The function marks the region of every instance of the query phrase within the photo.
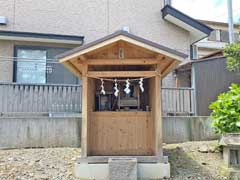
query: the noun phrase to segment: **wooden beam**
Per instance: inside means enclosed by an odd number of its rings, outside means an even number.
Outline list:
[[[87,59],[84,55],[80,55],[79,58],[81,61],[87,61]]]
[[[81,132],[82,130],[81,139],[81,157],[87,157],[87,156],[88,148],[87,150],[88,144],[88,131],[87,133],[88,125],[88,98],[87,100],[88,94],[88,77],[86,76],[87,70],[87,65],[83,65],[83,70],[82,75],[83,73],[82,80],[82,127]]]
[[[156,59],[160,60],[164,60],[166,57],[166,56],[162,54],[158,54],[156,58]]]
[[[72,60],[70,61],[72,64],[81,74],[80,78],[82,78],[82,70],[83,64],[78,63],[77,60]]]
[[[76,60],[76,61],[78,64],[82,64],[86,62],[87,60],[87,59],[84,55],[80,55]]]
[[[154,91],[155,97],[155,109],[154,113],[155,135],[155,155],[162,158],[163,157],[162,144],[162,116],[161,99],[161,75],[157,75],[156,77],[155,75],[155,93]],[[156,69],[158,73],[159,72],[160,74],[160,65],[158,65]]]
[[[179,63],[178,61],[174,61],[172,62],[161,72],[162,76],[163,77],[164,77],[174,69]]]
[[[145,59],[88,59],[86,63],[89,65],[153,65],[158,63],[159,61],[155,59],[145,58],[147,59],[143,58]]]
[[[162,73],[168,69],[168,67],[175,61],[170,60],[166,61],[167,63],[162,67],[161,68],[161,74],[164,74]]]
[[[63,63],[66,68],[68,69],[74,74],[78,77],[81,77],[82,75],[80,71],[69,61],[67,61]]]
[[[94,78],[97,77],[150,77],[155,76],[157,75],[156,71],[88,71],[88,75],[86,76]]]

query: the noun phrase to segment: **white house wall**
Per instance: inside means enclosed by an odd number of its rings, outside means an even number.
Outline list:
[[[134,34],[179,51],[188,54],[190,53],[190,39],[189,32],[177,26],[162,19],[161,10],[163,6],[162,0],[80,0],[56,0],[52,1],[46,0],[33,1],[25,0],[18,1],[12,0],[0,0],[1,5],[1,10],[0,15],[8,18],[8,26],[0,26],[0,30],[24,31],[29,32],[48,33],[85,36],[85,43],[92,41],[112,33],[120,29],[124,26],[128,26],[130,28],[130,32]],[[14,43],[11,45],[7,42],[0,41],[0,48],[1,56],[12,56]],[[2,63],[0,65],[0,70],[4,67]],[[6,76],[5,75],[6,80],[11,78]],[[2,70],[0,73],[0,77],[2,77]],[[22,42],[23,46],[26,43]],[[13,68],[9,66],[8,68]]]

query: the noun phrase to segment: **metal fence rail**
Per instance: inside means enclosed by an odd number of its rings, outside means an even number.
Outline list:
[[[5,83],[0,83],[0,112],[81,112],[81,85],[68,85],[60,84],[62,85],[46,84],[27,84]]]
[[[45,113],[56,112],[72,112],[77,113],[81,112],[81,92],[82,88],[81,85],[56,84],[28,84],[6,83],[0,83],[0,113],[11,112],[26,112],[30,113],[35,112]],[[192,88],[162,88],[162,108],[164,116],[187,115],[194,115],[194,98],[193,94],[194,92]]]
[[[194,89],[192,88],[162,88],[162,107],[163,115],[166,116],[177,116],[175,115],[184,116],[190,116],[195,114],[194,109],[195,111],[194,105],[195,107],[194,100]]]

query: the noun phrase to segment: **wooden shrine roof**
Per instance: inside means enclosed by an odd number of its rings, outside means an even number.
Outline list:
[[[64,58],[87,49],[91,47],[99,44],[103,42],[111,39],[118,36],[122,35],[126,37],[130,38],[143,43],[150,46],[154,47],[158,49],[167,52],[165,53],[170,53],[184,59],[188,57],[188,55],[167,47],[156,43],[140,37],[127,32],[122,30],[116,32],[106,36],[102,38],[84,45],[73,49],[61,54],[55,57],[59,59],[60,59],[60,63],[68,59],[64,59]]]
[[[110,65],[114,66],[119,65],[119,66],[124,65],[127,67],[126,65],[146,65],[160,64],[165,72],[161,72],[164,76],[168,73],[184,60],[188,57],[186,54],[148,40],[121,30],[97,40],[79,47],[73,49],[57,56],[60,62],[62,63],[71,71],[76,75],[80,77],[82,76],[82,64],[84,63],[93,66],[93,65],[102,66]],[[115,61],[119,59],[121,61]]]

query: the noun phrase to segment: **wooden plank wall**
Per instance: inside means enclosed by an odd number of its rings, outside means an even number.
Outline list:
[[[90,155],[153,155],[154,151],[153,141],[152,137],[154,132],[151,125],[151,112],[93,112],[90,121],[91,125],[90,146]]]
[[[194,115],[194,108],[195,104],[194,99],[194,89],[192,88],[162,88],[162,108],[163,116],[167,116],[170,114],[177,115]]]
[[[38,85],[10,84],[2,83],[0,86],[0,112],[81,112],[81,85]]]
[[[194,68],[195,74],[195,78],[196,100],[197,104],[196,111],[198,112],[196,112],[198,116],[209,116],[211,112],[212,111],[208,108],[211,103],[212,102],[216,100],[218,95],[223,92],[228,91],[228,89],[231,84],[231,83],[235,83],[240,84],[240,77],[239,73],[233,72],[229,72],[226,68],[226,58],[222,57],[218,57],[207,60],[206,58],[204,61],[196,61],[196,63],[193,63],[192,68]]]
[[[81,112],[81,99],[82,89],[81,85],[24,85],[9,83],[0,83],[0,112]],[[162,104],[163,116],[167,116],[169,112],[170,113],[176,113],[194,114],[194,90],[191,88],[162,88]],[[145,84],[145,88],[147,88],[146,83]]]

